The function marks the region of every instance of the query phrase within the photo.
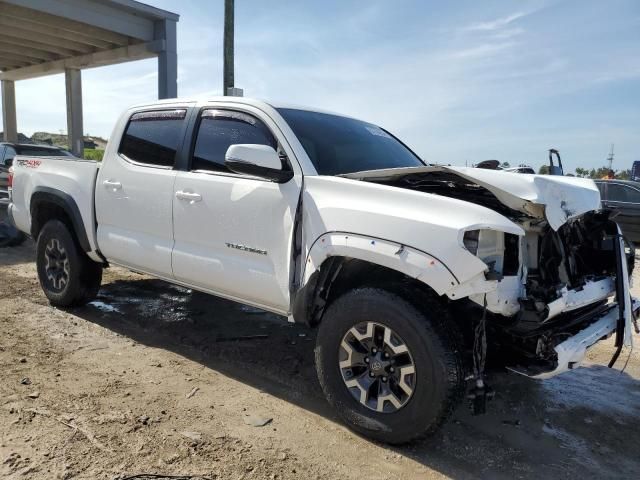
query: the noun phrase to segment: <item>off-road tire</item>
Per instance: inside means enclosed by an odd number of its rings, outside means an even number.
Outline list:
[[[348,291],[330,305],[320,324],[315,352],[316,369],[321,386],[328,401],[351,429],[377,441],[393,444],[400,444],[417,440],[434,432],[447,418],[460,401],[464,393],[464,379],[463,360],[455,325],[450,321],[448,313],[437,298],[426,295],[420,299],[423,303],[418,307],[416,301],[407,301],[398,294],[379,288],[362,288]],[[362,322],[375,322],[387,326],[401,337],[411,353],[416,369],[415,389],[405,405],[393,412],[380,413],[366,407],[353,397],[346,385],[339,366],[340,345],[347,331]]]
[[[82,306],[95,298],[100,288],[102,276],[102,265],[91,260],[82,250],[65,224],[58,220],[50,220],[44,226],[39,233],[36,245],[37,263],[37,268],[40,284],[46,296],[52,305],[61,307]],[[53,240],[57,248],[64,251],[64,258],[68,263],[66,275],[67,279],[64,284],[58,283],[57,287],[47,273],[47,248]]]

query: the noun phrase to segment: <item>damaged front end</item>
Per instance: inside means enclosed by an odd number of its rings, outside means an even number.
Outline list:
[[[352,178],[454,198],[486,207],[500,213],[522,228],[522,235],[474,227],[461,233],[460,247],[484,262],[486,270],[450,289],[447,296],[458,304],[468,302],[479,311],[491,353],[500,352],[502,362],[519,373],[538,378],[546,378],[573,368],[581,363],[588,348],[600,340],[616,334],[617,354],[624,343],[630,344],[633,314],[640,306],[630,298],[629,279],[634,266],[634,248],[624,240],[617,225],[606,211],[601,211],[599,193],[593,182],[572,178],[514,174],[453,167],[424,167],[426,168],[351,174]],[[479,330],[474,326],[475,347]],[[481,371],[474,374],[481,379]]]
[[[546,378],[576,367],[581,363],[588,348],[617,331],[622,338],[633,310],[639,307],[630,305],[629,278],[634,266],[634,249],[622,239],[617,225],[609,218],[609,212],[589,212],[564,224],[556,232],[543,222],[527,222],[524,235],[519,246],[524,249],[522,257],[521,288],[518,298],[519,307],[515,315],[509,316],[494,313],[488,323],[489,333],[510,361],[512,370],[533,377]],[[626,320],[619,323],[621,311]],[[496,292],[503,288],[498,281]],[[630,329],[625,336],[631,341]]]

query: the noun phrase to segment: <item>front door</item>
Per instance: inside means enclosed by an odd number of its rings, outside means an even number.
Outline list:
[[[262,144],[282,149],[278,138],[267,125],[268,119],[260,120],[259,114],[213,108],[203,110],[196,122],[195,141],[186,171],[179,172],[175,181],[173,207],[174,229],[173,272],[177,280],[225,297],[261,306],[279,313],[286,313],[289,307],[289,272],[294,218],[300,191],[300,174],[288,182],[281,184],[233,173],[224,166],[224,156],[231,144]],[[285,162],[287,169],[292,166]]]
[[[173,235],[172,212],[173,190],[176,173],[174,166],[177,151],[182,143],[186,126],[186,108],[166,109],[134,113],[128,121],[119,148],[109,152],[100,169],[96,187],[96,211],[98,244],[101,252],[109,261],[166,278],[172,278],[171,261],[171,251],[173,247]]]

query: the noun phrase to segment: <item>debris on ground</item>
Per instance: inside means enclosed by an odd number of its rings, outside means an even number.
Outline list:
[[[256,427],[262,427],[271,423],[273,419],[269,417],[265,417],[257,416],[250,415],[243,418],[245,424]]]
[[[186,396],[187,399],[191,398],[199,391],[199,387],[193,387],[193,388]]]

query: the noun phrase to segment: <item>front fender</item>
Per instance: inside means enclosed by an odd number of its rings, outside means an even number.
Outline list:
[[[459,284],[458,280],[448,267],[437,258],[427,253],[412,247],[388,240],[362,235],[345,232],[328,232],[317,238],[310,249],[305,262],[302,278],[302,286],[306,285],[313,273],[318,271],[323,263],[327,258],[337,256],[355,258],[392,269],[423,282],[432,288],[437,294],[442,295]]]

